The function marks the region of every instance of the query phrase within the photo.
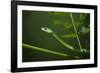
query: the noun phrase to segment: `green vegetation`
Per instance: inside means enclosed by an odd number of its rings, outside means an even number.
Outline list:
[[[40,61],[44,61],[61,60],[72,60],[89,59],[90,57],[90,14],[86,13],[79,13],[61,12],[54,12],[36,11],[23,11],[23,47],[23,62]],[[45,32],[47,33],[44,33]]]

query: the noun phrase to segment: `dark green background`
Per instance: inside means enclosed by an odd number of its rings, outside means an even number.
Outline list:
[[[71,56],[65,57],[61,56],[47,53],[39,51],[29,48],[23,47],[22,50],[23,48],[22,54],[23,58],[22,56],[22,61],[25,62],[41,61],[45,61],[60,60],[77,60],[73,57],[75,56],[79,56],[81,60],[82,59],[89,59],[90,57],[90,55],[86,53],[80,53],[74,52],[70,50],[65,47],[50,34],[46,33],[41,30],[41,27],[47,27],[51,29],[64,41],[73,46],[74,46],[75,49],[79,49],[79,46],[77,42],[77,39],[75,38],[66,39],[62,38],[62,35],[67,34],[74,33],[74,29],[73,28],[66,30],[62,25],[66,23],[66,22],[70,23],[71,26],[72,24],[70,17],[66,15],[68,13],[61,13],[60,11],[61,15],[52,14],[55,12],[34,11],[30,11],[24,10],[22,12],[22,22],[23,26],[22,31],[23,34],[22,35],[23,43],[39,47],[46,49],[50,49],[51,50],[60,52],[65,53]],[[81,43],[83,47],[89,50],[90,48],[90,44],[89,46],[90,40],[90,32],[84,35],[80,35],[80,37]],[[90,22],[89,15],[88,13],[87,15],[83,22],[85,22],[76,29],[80,30],[83,25],[86,27],[88,27]],[[73,14],[75,21],[78,21],[79,19],[80,13],[73,13]],[[64,21],[59,23],[61,24],[57,25],[54,25],[54,21],[57,21],[55,20],[62,21]],[[88,44],[84,43],[87,41]],[[85,47],[86,46],[88,47]]]

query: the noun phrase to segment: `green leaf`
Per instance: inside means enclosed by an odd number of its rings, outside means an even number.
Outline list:
[[[69,13],[61,12],[49,12],[49,14],[53,15],[64,16]]]
[[[70,29],[72,26],[72,24],[70,24],[66,23],[65,25],[64,23],[64,28],[66,29]]]
[[[86,14],[82,13],[81,15],[80,13],[80,18],[81,20],[85,18],[86,16]]]
[[[76,38],[78,36],[74,33],[72,34],[68,34],[61,36],[64,38]]]
[[[62,16],[66,15],[66,13],[62,12],[55,12],[54,15],[57,15]]]
[[[55,25],[61,25],[62,22],[60,20],[56,20],[52,23]]]
[[[81,30],[82,33],[85,34],[89,32],[90,30],[90,29],[83,26]]]

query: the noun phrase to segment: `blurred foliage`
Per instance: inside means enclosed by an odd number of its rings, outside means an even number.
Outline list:
[[[63,29],[66,31],[69,31],[67,30],[72,31],[71,33],[67,33],[67,32],[65,34],[61,35],[64,40],[73,39],[71,40],[76,39],[77,39],[77,34],[79,37],[79,39],[83,49],[85,50],[83,51],[88,51],[89,54],[90,45],[89,47],[90,39],[89,40],[90,36],[90,26],[89,28],[90,24],[90,15],[87,13],[72,13],[74,21],[75,21],[75,25],[77,30],[77,33],[75,33],[74,26],[73,26],[71,21],[70,12],[64,13],[66,12],[49,12],[50,15],[55,15],[56,16],[65,18],[67,20],[61,20],[63,19],[57,20],[56,18],[53,22],[53,25],[56,27],[65,27]]]
[[[79,36],[80,35],[84,34],[89,33],[90,29],[89,24],[91,23],[88,23],[84,22],[88,19],[89,21],[89,14],[83,13],[73,13],[73,15],[75,22],[75,26],[76,24],[78,31]],[[56,15],[57,16],[66,18],[65,22],[64,20],[55,20],[53,21],[53,25],[58,26],[62,26],[67,30],[73,29],[73,26],[70,20],[68,23],[67,19],[70,19],[69,13],[61,12],[49,12],[50,15]],[[72,36],[75,37],[75,34],[69,34],[71,35],[66,34],[62,36],[64,37],[62,38],[65,38],[72,37]],[[69,37],[67,37],[67,36],[68,36]]]

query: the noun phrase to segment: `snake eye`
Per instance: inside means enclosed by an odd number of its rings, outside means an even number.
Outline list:
[[[44,27],[45,30],[48,30],[46,29],[48,28]]]
[[[48,33],[52,33],[54,32],[50,29],[46,27],[42,27],[41,30],[46,32]]]

